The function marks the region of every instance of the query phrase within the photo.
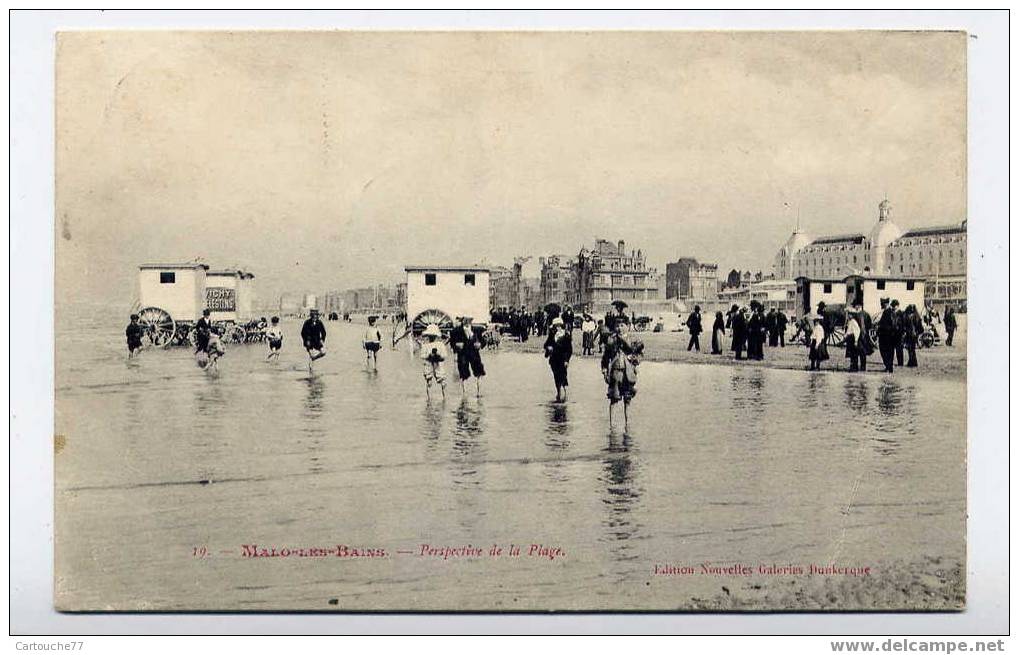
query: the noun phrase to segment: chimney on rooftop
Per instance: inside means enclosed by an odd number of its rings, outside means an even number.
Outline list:
[[[617,246],[617,251],[619,255],[625,255],[625,241],[623,240],[619,240]]]

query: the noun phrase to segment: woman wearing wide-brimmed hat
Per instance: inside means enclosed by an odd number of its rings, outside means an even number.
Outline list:
[[[566,398],[566,391],[568,387],[568,365],[573,353],[572,338],[570,331],[566,329],[564,320],[559,316],[552,320],[544,346],[544,353],[548,361],[553,374],[553,378],[556,389],[556,402],[563,402]]]

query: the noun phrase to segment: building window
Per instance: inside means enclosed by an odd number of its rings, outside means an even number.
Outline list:
[[[160,284],[175,284],[175,272],[170,272],[160,272]]]
[[[436,286],[437,282],[437,277],[435,273],[425,273],[425,286]]]
[[[876,286],[878,290],[884,290],[886,286],[886,284],[884,280],[879,280],[876,282]]]
[[[468,273],[464,275],[464,282],[465,286],[475,286],[476,277],[474,273]]]
[[[823,292],[826,293],[831,293],[832,289],[832,285],[829,283],[825,283],[823,286]]]

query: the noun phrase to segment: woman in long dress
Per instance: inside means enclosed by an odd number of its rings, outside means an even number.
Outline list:
[[[568,365],[573,353],[571,332],[566,329],[562,318],[556,317],[552,322],[544,346],[545,357],[548,359],[556,389],[556,402],[561,402],[565,400],[568,386]]]
[[[821,362],[829,358],[826,341],[826,335],[822,318],[816,316],[810,337],[809,357],[810,361],[810,370],[820,370],[821,366]]]
[[[713,354],[722,354],[722,344],[725,334],[725,321],[721,311],[716,311],[715,318],[712,329],[712,339],[711,343],[712,347],[711,352]]]

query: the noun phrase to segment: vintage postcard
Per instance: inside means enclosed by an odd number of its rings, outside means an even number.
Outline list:
[[[967,34],[942,31],[575,32],[155,31],[62,31],[56,57],[56,250],[55,603],[63,611],[593,611],[960,610],[966,604]]]

